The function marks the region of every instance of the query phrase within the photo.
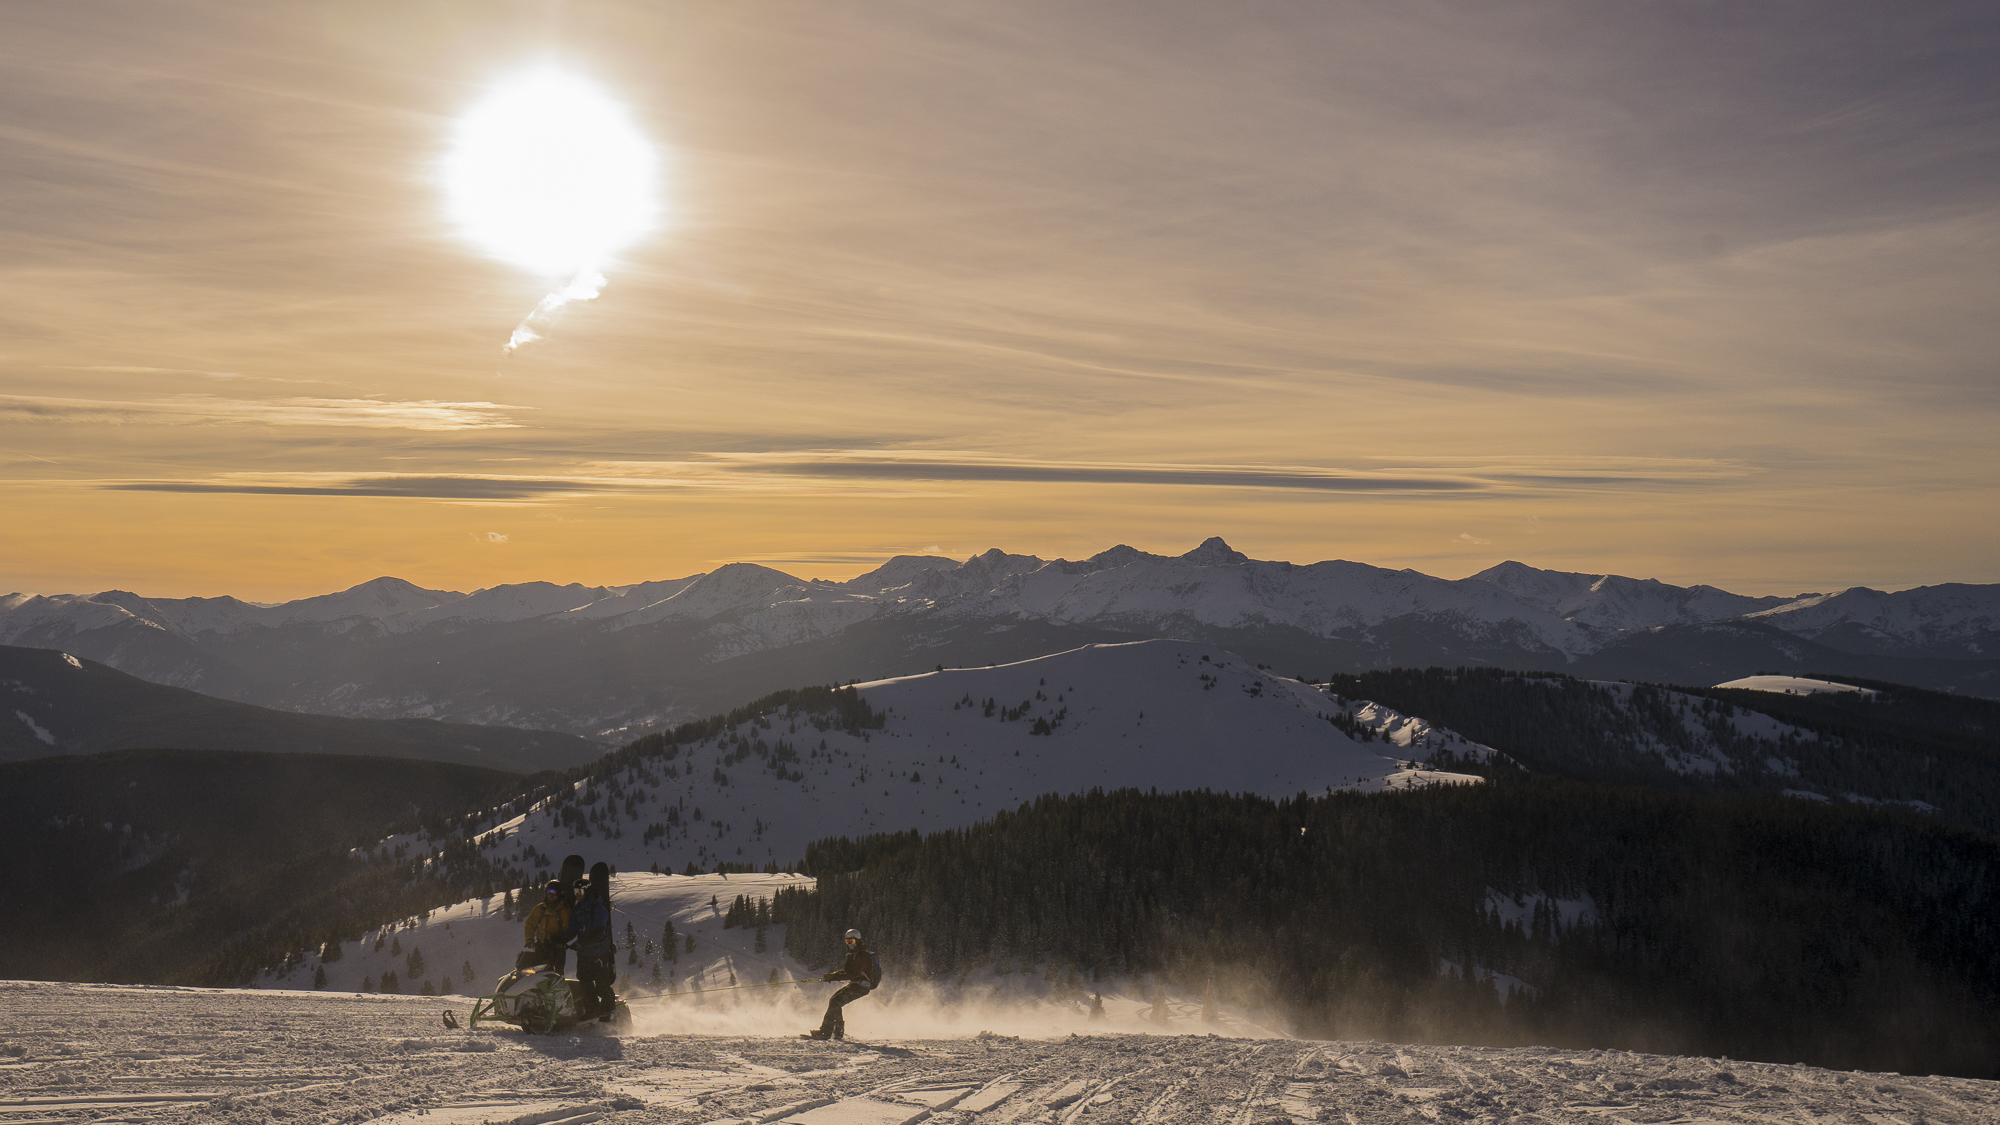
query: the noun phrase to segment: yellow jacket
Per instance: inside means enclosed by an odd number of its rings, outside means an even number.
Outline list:
[[[567,904],[545,902],[534,905],[526,920],[524,930],[526,944],[531,947],[537,947],[560,940],[568,929],[570,910]]]

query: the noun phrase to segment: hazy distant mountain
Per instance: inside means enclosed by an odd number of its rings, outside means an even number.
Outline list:
[[[784,687],[1020,660],[1087,644],[1167,637],[1217,644],[1286,673],[1317,676],[1395,666],[1491,666],[1704,685],[1759,672],[1838,672],[1977,694],[2000,694],[2000,584],[1760,598],[1619,576],[1547,571],[1510,561],[1461,581],[1337,560],[1306,565],[1250,559],[1214,538],[1182,556],[1158,556],[1119,545],[1085,560],[1050,560],[992,550],[965,560],[902,555],[849,582],[813,582],[756,564],[730,564],[705,574],[614,588],[532,582],[462,594],[381,578],[340,593],[267,607],[231,599],[145,599],[129,593],[0,597],[0,643],[62,648],[153,681],[286,710],[369,717],[417,717],[548,728],[613,740],[718,710]]]
[[[1495,584],[1528,604],[1568,620],[1618,632],[1677,624],[1691,624],[1737,617],[1785,605],[1793,599],[1736,595],[1710,586],[1678,587],[1650,579],[1640,580],[1605,574],[1596,575],[1543,570],[1510,560],[1473,575],[1472,579]]]
[[[447,762],[518,773],[566,769],[596,759],[605,747],[571,735],[509,727],[485,727],[412,719],[360,719],[273,710],[149,682],[63,651],[0,646],[0,762],[128,749],[158,749],[362,755]]]

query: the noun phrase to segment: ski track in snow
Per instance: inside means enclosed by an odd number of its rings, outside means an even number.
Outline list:
[[[1189,1020],[1186,1034],[900,1040],[855,1006],[849,1024],[866,1042],[662,1034],[532,1037],[509,1028],[446,1031],[439,1010],[467,1012],[464,999],[0,981],[0,1125],[70,1122],[151,1122],[434,1125],[683,1122],[700,1125],[1082,1125],[1137,1122],[1165,1125],[1518,1121],[1578,1125],[1834,1123],[1838,1125],[1953,1125],[2000,1121],[2000,1082],[1836,1071],[1806,1067],[1590,1050],[1430,1046],[1214,1037]]]

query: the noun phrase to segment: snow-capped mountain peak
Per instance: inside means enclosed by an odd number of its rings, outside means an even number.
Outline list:
[[[1195,548],[1180,556],[1182,560],[1202,566],[1217,566],[1240,565],[1251,561],[1247,556],[1234,550],[1220,537],[1210,537]]]

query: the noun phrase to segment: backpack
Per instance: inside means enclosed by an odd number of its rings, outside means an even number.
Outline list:
[[[869,959],[868,980],[869,988],[872,990],[880,985],[882,978],[882,971],[876,954],[871,948],[868,952]]]

